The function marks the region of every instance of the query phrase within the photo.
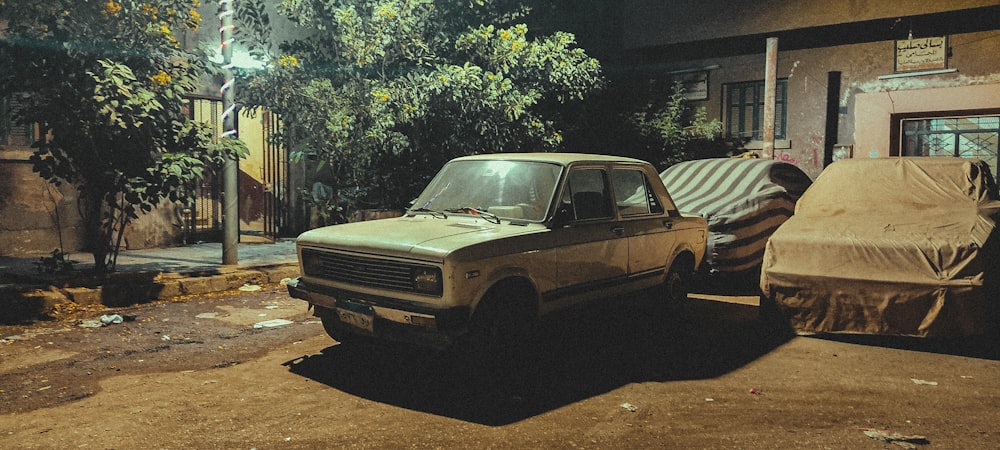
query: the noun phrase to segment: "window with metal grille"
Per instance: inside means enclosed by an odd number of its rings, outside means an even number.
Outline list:
[[[988,162],[993,173],[997,174],[998,164],[998,146],[1000,146],[1000,115],[989,116],[948,117],[903,119],[901,125],[903,134],[901,154],[905,156],[948,156],[979,159]]]
[[[748,82],[730,83],[724,85],[725,118],[726,136],[751,140],[761,140],[763,136],[764,90],[764,80]],[[775,97],[775,139],[787,139],[787,79],[781,79],[776,82]]]

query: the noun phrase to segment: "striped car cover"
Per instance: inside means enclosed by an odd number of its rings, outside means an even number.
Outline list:
[[[781,161],[737,158],[717,158],[682,162],[668,168],[659,174],[680,212],[702,215],[708,223],[709,235],[705,260],[711,272],[739,272],[757,268],[761,263],[767,239],[779,226],[793,214],[795,203],[811,183],[811,179],[796,166]]]

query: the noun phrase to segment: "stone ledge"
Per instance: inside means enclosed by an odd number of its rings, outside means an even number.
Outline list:
[[[253,268],[236,268],[190,273],[186,274],[141,272],[115,274],[100,285],[76,286],[47,286],[36,284],[14,284],[0,285],[0,324],[23,323],[50,316],[58,303],[73,303],[81,305],[103,305],[109,307],[123,307],[189,295],[197,295],[238,289],[245,284],[275,284],[286,278],[298,277],[299,271],[297,264],[288,264]]]

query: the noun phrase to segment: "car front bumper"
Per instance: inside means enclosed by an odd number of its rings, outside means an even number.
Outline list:
[[[307,283],[300,278],[295,278],[286,285],[290,296],[306,301],[316,308],[316,313],[327,321],[332,320],[337,323],[324,323],[345,332],[387,340],[435,348],[445,348],[452,344],[457,337],[467,332],[469,327],[469,307],[440,308],[396,299],[315,285]]]

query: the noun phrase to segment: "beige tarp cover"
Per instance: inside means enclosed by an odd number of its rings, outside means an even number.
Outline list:
[[[772,235],[765,250],[760,285],[795,329],[801,332],[878,334],[928,337],[982,334],[995,325],[996,287],[999,263],[996,225],[1000,217],[1000,204],[988,165],[981,161],[947,157],[915,157],[846,160],[830,164],[798,201],[794,215]]]

